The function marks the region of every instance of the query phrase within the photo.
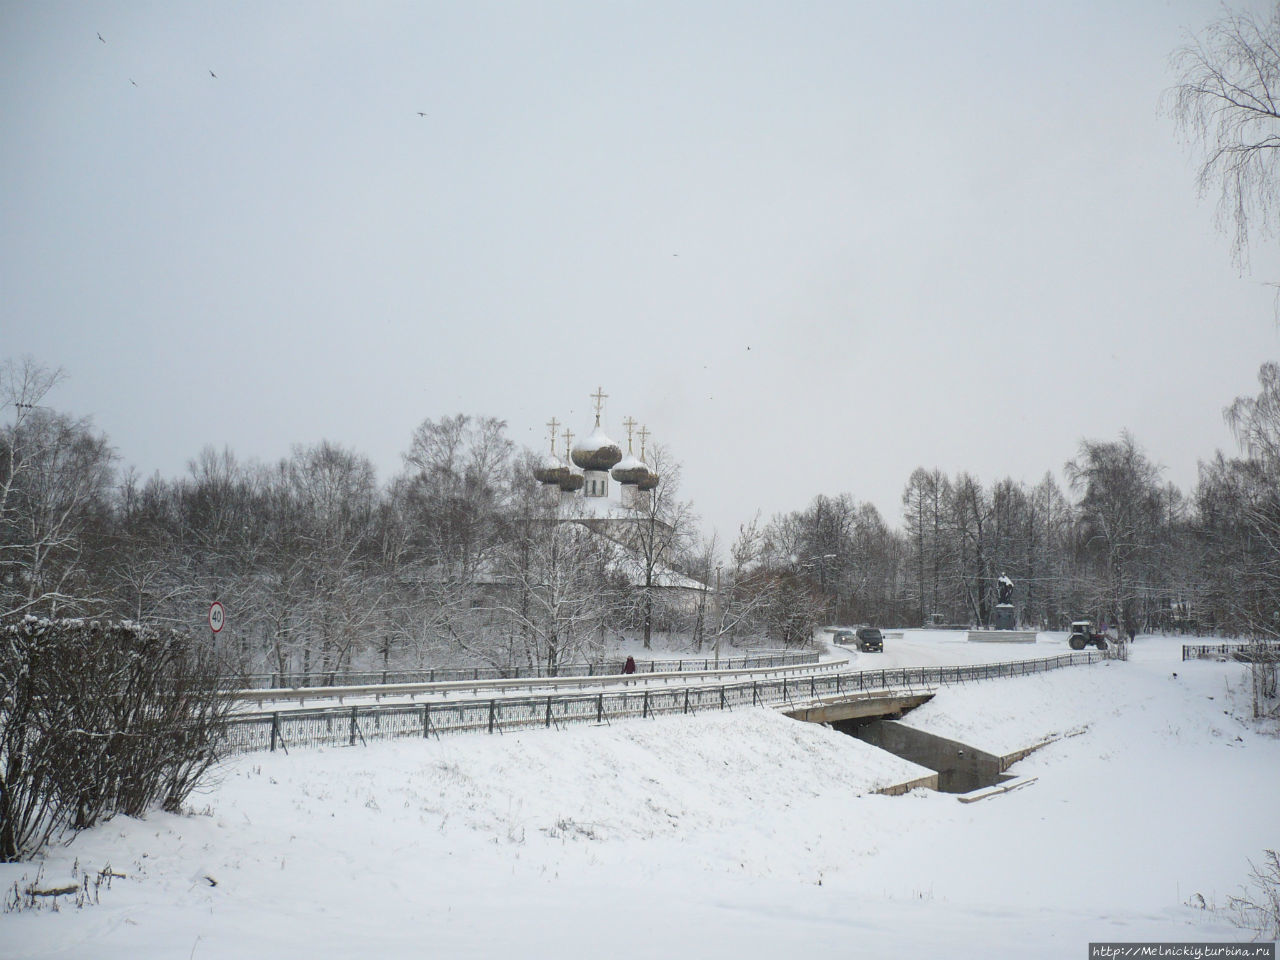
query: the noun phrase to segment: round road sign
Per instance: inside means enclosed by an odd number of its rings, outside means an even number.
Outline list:
[[[208,616],[208,621],[212,632],[216,633],[220,632],[224,625],[225,618],[225,614],[223,606],[220,602],[214,601],[210,606]]]

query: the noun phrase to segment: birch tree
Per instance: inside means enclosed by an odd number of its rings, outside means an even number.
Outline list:
[[[1182,132],[1202,156],[1196,182],[1201,195],[1217,193],[1217,222],[1231,236],[1233,257],[1243,264],[1251,236],[1275,237],[1280,188],[1280,52],[1280,6],[1273,5],[1263,13],[1228,11],[1171,56],[1179,81],[1166,95],[1166,105]]]
[[[0,415],[10,419],[0,430],[0,619],[33,612],[51,615],[86,613],[103,605],[85,562],[86,539],[92,523],[106,516],[115,455],[104,436],[95,433],[88,418],[75,419],[42,405],[62,375],[28,360],[6,362],[0,369]]]

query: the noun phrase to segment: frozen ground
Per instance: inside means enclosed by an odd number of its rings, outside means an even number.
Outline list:
[[[891,799],[868,792],[920,770],[836,732],[758,710],[501,736],[483,735],[243,757],[227,765],[189,815],[117,820],[50,850],[43,864],[0,865],[0,884],[56,883],[107,864],[122,874],[92,907],[0,914],[0,958],[422,957],[764,957],[815,956],[1082,957],[1090,940],[1245,940],[1248,934],[1197,903],[1222,904],[1246,882],[1250,860],[1280,846],[1274,811],[1280,780],[1280,741],[1244,722],[1241,666],[1178,660],[1180,639],[1139,639],[1133,660],[946,688],[908,722],[1000,752],[1069,733],[1013,768],[1039,780],[1019,791],[968,805],[926,790]],[[912,633],[885,654],[929,663],[993,660],[997,648]],[[1019,655],[1058,653],[1062,638],[1044,635]]]

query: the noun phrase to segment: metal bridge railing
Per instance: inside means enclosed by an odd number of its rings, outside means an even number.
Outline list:
[[[550,728],[572,723],[602,723],[621,719],[722,710],[743,706],[779,706],[820,698],[1033,674],[1103,659],[1102,655],[1091,651],[1035,660],[951,667],[899,668],[691,686],[523,697],[478,699],[464,701],[334,707],[235,716],[227,727],[228,752],[241,753],[304,746],[354,745],[376,739],[438,736],[449,733],[482,732],[494,733],[533,727]]]
[[[1234,660],[1242,662],[1267,661],[1280,660],[1280,641],[1251,641],[1247,642],[1233,642],[1214,644],[1182,645],[1182,661],[1197,659]]]
[[[611,659],[594,662],[560,665],[553,675],[542,666],[501,668],[482,666],[441,668],[414,670],[279,672],[249,674],[242,678],[225,678],[227,683],[252,689],[265,688],[301,688],[317,686],[339,686],[460,681],[490,679],[508,679],[613,675],[622,673],[624,659]],[[815,663],[821,659],[816,651],[720,658],[698,658],[637,660],[637,672],[680,672],[719,669],[744,669]]]
[[[349,699],[373,697],[377,702],[386,697],[412,700],[424,695],[470,693],[473,698],[480,697],[482,691],[489,691],[489,695],[518,696],[523,692],[530,696],[544,696],[551,692],[566,692],[627,682],[640,685],[667,684],[690,685],[700,679],[721,683],[730,681],[743,675],[797,673],[812,671],[834,673],[847,667],[843,661],[819,661],[814,663],[765,666],[742,669],[687,670],[672,672],[639,671],[633,674],[606,674],[533,678],[436,681],[432,683],[374,684],[327,687],[296,687],[245,689],[234,691],[232,696],[243,704],[257,704],[260,710],[265,704],[296,700],[301,707],[308,699],[318,707],[324,705],[316,701],[335,700],[340,705]]]

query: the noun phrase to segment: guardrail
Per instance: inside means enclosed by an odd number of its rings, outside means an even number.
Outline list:
[[[1182,645],[1182,660],[1205,659],[1227,659],[1245,662],[1280,660],[1280,641],[1254,641],[1214,644]]]
[[[819,662],[733,669],[688,670],[683,672],[639,672],[632,674],[600,674],[592,676],[550,677],[537,678],[461,680],[398,684],[372,684],[326,687],[294,687],[239,690],[233,693],[233,697],[241,702],[261,704],[276,701],[297,701],[300,705],[309,700],[336,700],[340,703],[349,698],[370,697],[380,700],[384,697],[413,698],[420,695],[440,694],[446,697],[451,693],[468,691],[478,695],[482,689],[506,693],[517,692],[533,687],[578,689],[626,682],[645,685],[711,677],[728,678],[744,674],[777,674],[806,671],[837,671],[847,666],[844,661]]]
[[[544,666],[502,668],[481,666],[465,667],[446,667],[417,670],[347,671],[323,671],[312,673],[277,672],[252,674],[239,678],[224,678],[227,683],[245,683],[250,689],[444,682],[452,681],[612,675],[622,673],[624,659],[611,659],[588,663],[561,665],[550,675]],[[743,669],[819,662],[818,652],[797,652],[793,653],[752,655],[716,659],[712,657],[652,660],[637,660],[637,672],[685,672],[715,669]]]
[[[439,736],[446,733],[493,732],[587,722],[602,723],[618,719],[729,709],[749,705],[778,706],[826,697],[1026,675],[1102,660],[1102,654],[1087,651],[1036,660],[965,666],[901,668],[724,683],[699,686],[515,698],[324,708],[234,716],[227,724],[227,743],[232,754],[301,746],[352,745],[378,739]]]

